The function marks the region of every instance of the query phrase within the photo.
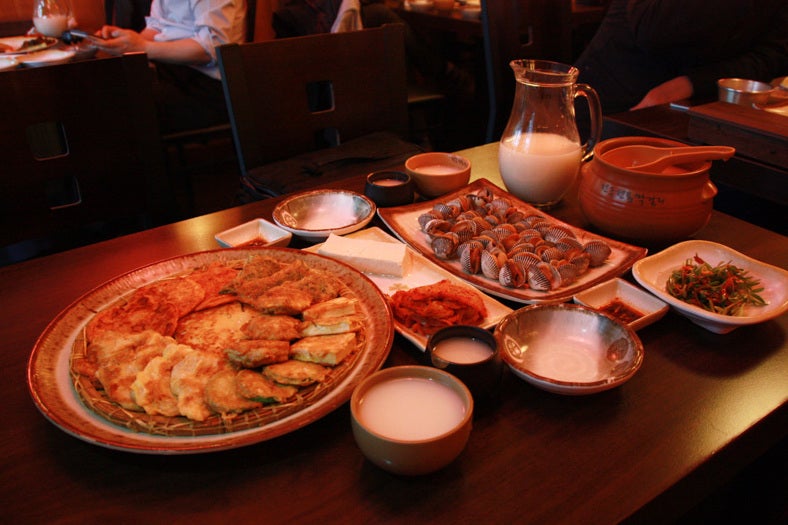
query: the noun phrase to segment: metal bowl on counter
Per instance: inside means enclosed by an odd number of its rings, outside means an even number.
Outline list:
[[[758,81],[738,78],[725,78],[717,80],[719,101],[751,107],[767,104],[772,93],[774,92],[775,88],[766,83]]]

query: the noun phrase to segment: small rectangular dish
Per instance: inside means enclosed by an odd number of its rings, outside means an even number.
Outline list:
[[[626,324],[634,330],[638,330],[655,322],[663,317],[669,309],[668,304],[620,278],[614,278],[577,293],[573,298],[574,302],[613,316]]]
[[[219,245],[225,248],[242,247],[286,247],[290,242],[292,237],[291,233],[264,219],[256,219],[216,234],[215,239]]]

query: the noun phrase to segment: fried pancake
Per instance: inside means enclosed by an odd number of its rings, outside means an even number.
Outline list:
[[[139,372],[143,371],[151,360],[161,355],[166,347],[175,342],[172,338],[160,335],[156,332],[148,330],[137,334],[125,334],[114,332],[104,332],[101,337],[92,343],[90,352],[94,355],[97,366],[96,377],[103,387],[108,397],[126,409],[138,411],[143,410],[135,401],[132,396],[131,386],[136,379]]]
[[[237,386],[239,394],[245,398],[265,404],[280,403],[286,402],[295,396],[298,390],[296,387],[278,385],[258,372],[247,369],[243,369],[237,373],[236,378]]]
[[[221,293],[238,274],[240,270],[232,265],[214,263],[206,267],[192,272],[187,277],[199,284],[203,290],[205,295],[203,301],[194,308],[194,310],[201,310],[229,303],[237,300],[233,294]]]
[[[300,332],[301,321],[293,317],[285,315],[261,315],[252,318],[247,324],[242,327],[242,332],[250,339],[263,339],[289,341],[301,337]]]
[[[248,298],[243,299],[245,303],[265,314],[274,315],[299,315],[302,311],[310,306],[313,302],[312,296],[308,292],[296,288],[287,283],[282,285],[271,288],[262,295],[254,298]]]
[[[144,289],[138,289],[127,300],[118,303],[98,313],[86,326],[86,335],[89,341],[97,339],[100,333],[108,331],[124,333],[138,333],[148,330],[152,330],[160,334],[168,336],[173,335],[178,322],[178,307],[171,302],[163,300],[161,294]]]
[[[313,336],[302,338],[291,345],[291,357],[297,360],[333,366],[338,364],[349,354],[355,349],[356,343],[356,334],[352,332],[340,334]]]
[[[176,278],[160,280],[145,286],[140,290],[146,293],[156,294],[160,295],[163,302],[169,302],[175,305],[178,311],[178,316],[182,317],[188,314],[199,304],[204,300],[205,292],[201,285],[186,276]]]
[[[251,319],[262,314],[237,302],[228,304],[205,310],[196,311],[181,319],[177,326],[174,336],[178,342],[203,350],[210,351],[223,356],[226,348],[230,347],[237,341],[247,339],[242,329]]]
[[[236,294],[239,300],[248,304],[253,304],[253,301],[265,294],[272,288],[301,278],[308,273],[308,268],[303,261],[298,260],[285,266],[273,260],[269,266],[265,265],[266,258],[260,258],[264,261],[256,262],[250,271],[248,268],[252,263],[248,263],[230,285],[228,289]],[[279,269],[267,275],[265,273],[278,265]]]
[[[319,364],[295,360],[289,360],[282,363],[274,364],[267,366],[263,369],[263,375],[277,383],[285,385],[290,385],[303,387],[318,382],[323,382],[331,370]]]
[[[303,311],[302,316],[303,320],[307,321],[330,317],[343,317],[357,313],[357,300],[345,297],[335,297],[335,298],[320,302],[311,306],[307,309]]]
[[[170,385],[173,393],[176,397],[179,414],[196,421],[205,421],[213,412],[205,398],[205,389],[208,382],[213,375],[223,370],[232,369],[225,357],[211,352],[197,350],[189,353],[172,368]]]
[[[178,344],[170,344],[164,350],[161,356],[154,357],[137,376],[135,380],[131,385],[131,395],[135,403],[147,413],[152,415],[175,416],[180,415],[176,396],[172,392],[171,383],[172,368],[193,350],[190,346]]]
[[[233,342],[231,346],[224,350],[230,362],[240,367],[247,368],[255,368],[266,365],[285,361],[289,358],[290,346],[289,341],[275,340],[245,340]]]
[[[354,316],[346,317],[333,317],[323,318],[311,321],[304,321],[301,326],[301,336],[304,337],[322,335],[338,334],[342,333],[359,331],[362,327],[360,319]]]
[[[224,416],[234,413],[239,413],[262,406],[261,402],[251,400],[241,396],[238,392],[236,376],[237,372],[233,370],[223,370],[213,375],[208,381],[205,388],[205,398],[208,405],[213,411]]]

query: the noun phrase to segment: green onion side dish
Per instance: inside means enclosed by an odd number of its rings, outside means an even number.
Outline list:
[[[767,302],[758,294],[764,290],[758,280],[751,277],[747,271],[728,263],[719,263],[715,266],[711,266],[696,254],[693,258],[689,259],[678,269],[673,271],[667,282],[666,290],[670,295],[690,304],[695,305],[714,313],[733,316],[739,315],[745,305],[763,306]]]

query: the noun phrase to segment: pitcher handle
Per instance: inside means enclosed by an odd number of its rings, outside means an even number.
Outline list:
[[[588,139],[582,146],[583,156],[581,160],[585,161],[589,159],[593,156],[594,148],[601,136],[602,130],[602,113],[601,106],[597,92],[588,84],[576,84],[574,98],[581,96],[585,98],[589,106],[590,118],[590,133]]]

